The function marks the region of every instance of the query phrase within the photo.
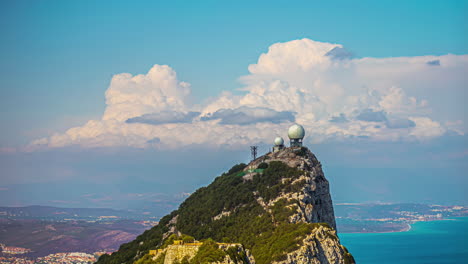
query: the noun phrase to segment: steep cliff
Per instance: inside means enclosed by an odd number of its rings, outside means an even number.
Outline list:
[[[328,227],[320,227],[315,229],[303,239],[301,248],[287,254],[287,259],[282,261],[276,261],[272,263],[281,264],[294,264],[309,263],[313,264],[334,263],[355,263],[354,259],[344,246],[341,245],[337,236],[336,231]]]
[[[243,164],[236,165],[228,172],[215,179],[213,183],[196,191],[182,203],[178,209],[162,219],[159,225],[145,232],[134,241],[123,245],[118,252],[100,258],[98,263],[132,263],[146,254],[152,249],[162,248],[172,234],[192,236],[199,240],[211,238],[216,241],[240,243],[253,257],[237,259],[233,263],[255,263],[259,264],[276,263],[286,264],[301,263],[354,263],[354,259],[340,243],[335,230],[335,220],[328,182],[324,176],[320,163],[307,148],[287,148],[280,151],[266,154],[247,165]],[[198,263],[196,258],[187,258],[185,263]],[[153,257],[148,263],[157,263]]]
[[[329,182],[325,177],[320,163],[312,152],[306,148],[298,149],[286,148],[284,150],[268,154],[252,162],[247,168],[257,167],[264,162],[268,163],[274,161],[278,161],[286,163],[290,167],[300,169],[302,173],[299,178],[289,180],[286,178],[281,179],[286,183],[292,185],[299,184],[300,188],[284,192],[284,191],[276,198],[268,203],[269,206],[273,205],[277,200],[285,198],[289,200],[293,200],[297,202],[298,208],[297,212],[291,217],[290,221],[295,223],[299,222],[320,223],[327,223],[336,230],[336,225],[333,207],[331,197],[329,190]],[[248,175],[243,177],[247,179]]]

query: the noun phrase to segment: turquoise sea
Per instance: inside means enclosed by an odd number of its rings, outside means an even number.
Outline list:
[[[342,244],[348,248],[355,258],[357,264],[396,264],[394,263],[403,264],[433,264],[459,264],[468,263],[468,217],[439,221],[421,222],[414,223],[410,231],[403,232],[372,234],[339,234]]]

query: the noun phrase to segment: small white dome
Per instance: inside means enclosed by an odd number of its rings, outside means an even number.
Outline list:
[[[305,135],[305,131],[303,127],[301,125],[295,124],[289,128],[288,133],[288,137],[291,139],[303,139]]]
[[[274,141],[274,144],[277,146],[283,145],[284,143],[284,141],[282,137],[276,137]]]

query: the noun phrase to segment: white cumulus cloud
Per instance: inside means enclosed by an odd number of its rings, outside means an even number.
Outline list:
[[[124,146],[170,148],[191,145],[225,146],[232,147],[254,143],[269,142],[277,135],[285,136],[287,127],[295,121],[305,126],[307,134],[306,142],[319,142],[326,139],[366,138],[381,141],[408,140],[426,140],[440,136],[449,131],[459,134],[466,133],[466,122],[463,112],[464,107],[459,97],[465,88],[468,65],[468,55],[452,55],[385,58],[354,58],[342,45],[315,41],[308,39],[301,39],[271,45],[266,53],[260,55],[258,62],[248,67],[250,74],[239,78],[244,85],[239,94],[227,90],[209,102],[195,107],[190,102],[190,84],[177,79],[176,71],[166,65],[154,65],[147,74],[133,75],[126,73],[115,75],[106,93],[106,109],[101,119],[89,121],[85,124],[31,143],[32,147],[60,147],[74,145],[89,147]]]
[[[113,120],[124,121],[130,118],[140,116],[144,114],[152,113],[167,110],[182,111],[187,108],[187,100],[190,93],[190,84],[185,82],[178,81],[175,70],[166,65],[154,65],[147,74],[141,74],[134,76],[127,73],[118,74],[113,77],[110,85],[105,94],[107,107],[102,118],[104,120]]]

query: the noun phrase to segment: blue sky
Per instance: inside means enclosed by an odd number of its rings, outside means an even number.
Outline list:
[[[315,1],[268,1],[238,1],[230,3],[215,1],[139,1],[130,4],[125,1],[2,1],[0,21],[2,30],[0,76],[2,81],[1,122],[10,124],[1,140],[2,145],[25,141],[36,136],[35,131],[45,133],[54,128],[62,129],[70,124],[77,124],[90,117],[100,115],[104,108],[103,95],[112,75],[120,72],[141,73],[156,63],[169,65],[177,70],[181,80],[187,80],[193,85],[193,94],[198,101],[216,95],[223,90],[231,90],[240,86],[236,78],[247,73],[247,65],[255,62],[259,54],[266,51],[267,47],[273,43],[307,37],[317,40],[343,44],[358,57],[378,57],[459,54],[467,54],[467,1],[335,1],[331,2]]]
[[[0,11],[1,36],[0,49],[0,121],[3,125],[0,147],[7,149],[0,157],[3,167],[1,173],[7,189],[13,190],[13,185],[62,181],[64,186],[78,180],[96,178],[110,171],[111,164],[119,163],[121,156],[117,153],[136,150],[123,150],[121,144],[109,150],[98,141],[99,150],[81,146],[61,149],[47,148],[36,151],[11,153],[10,148],[20,149],[37,139],[50,137],[55,133],[63,133],[69,128],[82,126],[89,120],[99,120],[105,111],[115,112],[105,101],[105,90],[112,90],[111,79],[119,73],[145,74],[155,65],[169,65],[177,75],[177,80],[190,83],[191,96],[184,98],[183,108],[154,108],[155,114],[191,111],[205,113],[211,109],[206,105],[219,105],[219,99],[224,92],[243,93],[235,89],[249,87],[242,75],[258,81],[263,66],[257,62],[261,53],[267,53],[273,44],[303,39],[342,45],[356,59],[368,57],[375,59],[399,57],[416,57],[426,61],[441,61],[443,66],[456,64],[460,57],[442,57],[448,54],[463,55],[468,54],[467,27],[467,1],[461,1],[312,1],[138,1],[2,1]],[[417,112],[416,128],[435,121],[442,127],[436,136],[418,133],[419,140],[404,141],[406,131],[397,133],[388,129],[383,140],[377,133],[371,135],[372,141],[356,141],[356,137],[368,137],[361,131],[353,137],[334,139],[327,134],[320,142],[312,140],[321,156],[328,159],[330,170],[340,174],[350,168],[363,170],[363,180],[380,172],[384,175],[389,168],[408,169],[403,175],[418,174],[420,178],[408,180],[415,186],[424,181],[428,168],[421,160],[428,159],[430,153],[440,153],[441,167],[431,163],[430,167],[450,168],[449,178],[456,187],[467,183],[462,177],[466,159],[466,138],[460,131],[466,127],[464,100],[466,93],[466,70],[463,66],[437,71],[436,67],[391,80],[402,87],[408,98],[416,98],[420,108],[428,101],[428,109],[412,109],[392,116],[387,107],[388,122],[411,124]],[[141,183],[163,178],[169,171],[153,172],[154,166],[148,159],[154,151],[144,148],[139,155],[146,157],[134,161],[134,165],[124,168],[120,164],[114,193],[135,191],[125,189],[127,179],[138,173]],[[208,183],[212,177],[230,166],[230,162],[205,169],[189,166],[175,176],[183,180],[192,169],[204,176],[183,187],[170,189],[174,193],[192,191],[195,187]],[[401,146],[412,146],[411,155],[404,154],[405,159],[385,162],[388,157],[383,154],[370,173],[366,168],[368,153],[383,153],[391,146],[394,156],[405,152]],[[232,150],[223,146],[224,153],[235,162],[246,159],[238,149]],[[396,201],[405,188],[391,187],[384,199]],[[257,117],[257,107],[269,108],[263,105],[251,104],[237,111]],[[0,191],[11,202],[34,203],[38,198],[13,197]],[[447,202],[467,201],[462,190],[458,190]],[[359,166],[340,161],[331,150],[342,152],[345,160],[351,157]],[[338,196],[340,201],[352,200],[351,192],[341,186],[336,192],[351,194]],[[347,73],[328,72],[327,79],[342,78],[348,82]],[[355,148],[361,144],[368,150],[367,154],[354,154],[346,151]],[[292,75],[279,79],[291,85],[298,85]],[[432,91],[447,83],[447,96]],[[370,193],[359,200],[379,200],[378,194]],[[85,155],[94,152],[96,163],[90,166]],[[404,199],[419,201],[427,199],[417,193]],[[214,159],[209,150],[196,150],[207,159]],[[247,66],[257,63],[259,71],[254,72]],[[240,129],[260,129],[261,124],[251,128],[240,125]],[[209,166],[212,162],[198,161],[199,166]],[[177,152],[173,149],[157,148],[157,151]],[[52,195],[40,203],[56,200]],[[71,159],[64,163],[57,155]],[[164,136],[155,135],[156,139],[164,141]],[[297,120],[309,120],[305,114]],[[348,126],[345,133],[355,133]],[[311,47],[320,44],[304,42]],[[373,114],[384,110],[375,108]],[[77,198],[61,197],[70,201]],[[65,170],[70,176],[62,177]],[[393,68],[388,71],[389,76],[394,72]],[[21,166],[27,160],[29,166]],[[463,124],[453,125],[460,120]],[[128,143],[130,139],[120,139]]]

